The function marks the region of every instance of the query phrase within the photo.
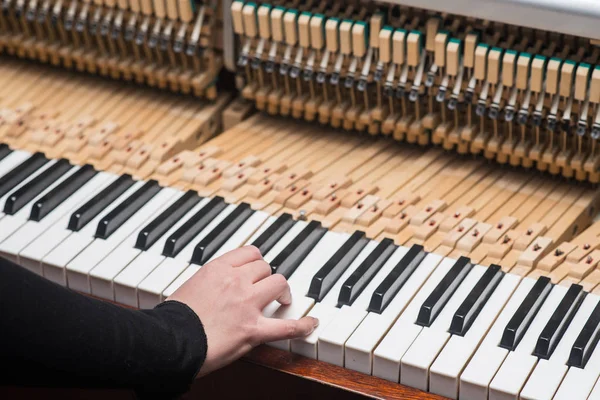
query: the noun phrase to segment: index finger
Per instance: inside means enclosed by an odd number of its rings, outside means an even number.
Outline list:
[[[220,261],[224,262],[235,267],[239,267],[246,264],[263,259],[259,249],[254,246],[245,246],[228,252],[219,257]]]

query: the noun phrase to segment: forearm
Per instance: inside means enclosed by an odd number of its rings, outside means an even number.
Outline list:
[[[48,386],[123,387],[133,388],[141,393],[162,393],[172,395],[180,393],[191,383],[204,361],[206,354],[206,337],[201,322],[193,311],[181,303],[173,302],[164,303],[153,310],[141,311],[126,309],[78,294],[47,281],[5,260],[0,259],[0,337],[2,341],[2,360],[5,366],[14,366],[0,380],[13,384]]]

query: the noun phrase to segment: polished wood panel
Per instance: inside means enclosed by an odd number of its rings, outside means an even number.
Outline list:
[[[380,399],[401,399],[440,400],[445,398],[409,387],[357,372],[319,361],[314,360],[288,352],[283,351],[266,346],[262,346],[255,349],[243,359],[246,361],[307,380],[342,389],[354,393]]]
[[[432,400],[443,399],[441,397],[335,366],[265,346],[255,349],[245,357],[224,368],[196,381],[189,392],[183,396],[183,400],[208,399],[298,399],[317,398],[347,400],[357,400],[369,398],[381,399]],[[90,400],[109,398],[113,400],[132,400],[136,398],[132,392],[124,390],[90,390],[65,388],[61,389],[0,387],[0,398],[33,400],[38,399],[58,398],[68,400],[85,398]]]

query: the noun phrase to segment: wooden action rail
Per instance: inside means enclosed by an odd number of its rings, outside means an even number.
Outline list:
[[[100,169],[115,172],[148,175],[163,161],[183,150],[196,147],[217,134],[220,130],[221,111],[228,102],[228,96],[220,96],[215,103],[205,103],[192,99],[144,89],[136,88],[86,76],[70,76],[67,72],[46,69],[9,60],[0,64],[0,84],[4,89],[0,94],[0,140],[16,148],[43,152],[52,157],[65,157],[76,163],[89,163]]]

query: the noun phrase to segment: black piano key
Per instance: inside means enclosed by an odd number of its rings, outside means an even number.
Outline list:
[[[7,156],[12,153],[12,150],[5,144],[0,144],[0,161],[1,161]]]
[[[460,336],[464,336],[487,302],[502,279],[504,275],[499,265],[491,265],[485,272],[457,310],[454,315],[450,325],[449,333]]]
[[[261,254],[266,255],[295,224],[290,214],[284,213],[273,222],[252,244],[260,250]]]
[[[312,279],[307,296],[312,298],[317,301],[321,301],[335,283],[356,258],[367,244],[368,240],[365,236],[364,232],[360,231],[356,231],[329,260],[325,264],[315,275]]]
[[[122,202],[107,215],[101,219],[98,225],[95,236],[96,238],[107,239],[136,213],[162,189],[158,184],[158,182],[151,180],[146,183],[134,193]]]
[[[312,221],[307,224],[301,232],[292,239],[284,249],[279,252],[271,262],[270,265],[272,269],[272,273],[276,273],[278,268],[292,253],[302,242],[306,240],[315,229],[321,227],[321,223],[317,221]]]
[[[183,248],[189,244],[191,240],[195,237],[215,218],[228,206],[221,197],[215,197],[202,208],[167,239],[163,252],[164,257],[175,257]]]
[[[122,175],[112,183],[78,209],[71,215],[68,226],[68,229],[72,231],[77,232],[87,225],[91,221],[95,218],[113,202],[130,188],[135,183],[130,175]]]
[[[136,242],[135,248],[144,251],[148,250],[152,245],[170,229],[188,212],[199,203],[203,199],[194,191],[188,191],[139,232]]]
[[[417,325],[428,327],[433,323],[443,308],[467,275],[473,266],[468,257],[461,256],[424,302],[420,309],[416,322]]]
[[[574,343],[570,353],[567,365],[571,367],[584,368],[595,349],[600,339],[600,301],[594,309]]]
[[[427,254],[424,250],[423,246],[419,245],[413,245],[377,288],[372,295],[367,311],[381,314],[421,263]]]
[[[29,220],[38,222],[40,221],[68,198],[76,192],[91,179],[97,174],[97,173],[91,165],[85,165],[62,182],[44,196],[35,202],[32,207]]]
[[[542,331],[538,339],[534,350],[533,355],[543,359],[549,359],[581,305],[585,297],[585,293],[582,286],[576,284],[572,284],[548,322]]]
[[[499,346],[512,351],[515,350],[520,341],[553,287],[549,277],[540,277],[532,288],[515,313],[505,328]]]
[[[214,228],[195,246],[191,263],[198,265],[204,265],[226,242],[254,213],[254,212],[247,203],[241,203]]]
[[[343,284],[339,294],[337,307],[341,307],[344,305],[351,305],[362,292],[372,279],[388,260],[398,247],[394,245],[393,239],[384,239],[369,255],[349,277]]]
[[[23,181],[49,161],[42,153],[36,153],[30,157],[19,165],[14,168],[9,172],[1,177],[0,178],[0,197],[4,196],[12,190]]]
[[[8,215],[13,215],[20,210],[33,199],[40,194],[72,168],[69,162],[64,159],[60,159],[51,166],[7,197],[4,209],[4,213]]]
[[[276,258],[271,263],[273,273],[278,273],[289,279],[298,267],[306,257],[314,248],[325,234],[327,230],[322,227],[320,222],[316,221],[312,221],[290,242],[282,252],[278,254]]]

